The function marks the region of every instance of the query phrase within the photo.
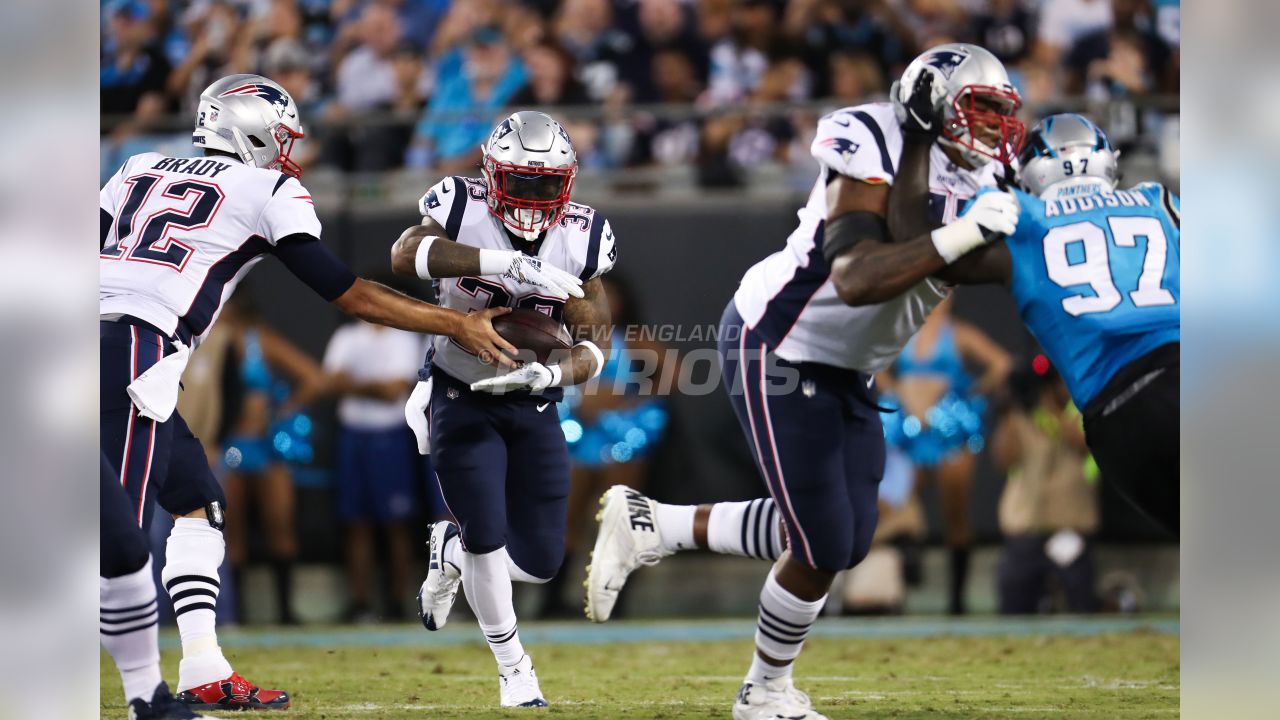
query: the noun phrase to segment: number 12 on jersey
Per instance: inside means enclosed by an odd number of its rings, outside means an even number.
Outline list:
[[[1050,280],[1064,288],[1089,285],[1094,295],[1078,294],[1062,299],[1062,308],[1072,316],[1111,311],[1121,303],[1123,298],[1116,285],[1115,271],[1133,270],[1131,267],[1113,267],[1107,235],[1102,227],[1089,220],[1053,228],[1046,234],[1043,243],[1047,274]],[[1168,241],[1162,223],[1154,217],[1109,217],[1108,222],[1111,238],[1117,248],[1135,248],[1139,237],[1146,237],[1146,250],[1135,289],[1128,294],[1135,307],[1162,306],[1177,304],[1174,295],[1162,286],[1168,253]],[[1068,256],[1068,248],[1079,242],[1083,250],[1083,260],[1072,263]]]
[[[114,259],[123,256],[127,260],[167,266],[181,272],[194,251],[193,247],[175,238],[174,231],[189,231],[207,227],[220,208],[224,195],[215,183],[185,179],[172,180],[156,198],[152,197],[153,190],[164,178],[154,174],[145,173],[130,177],[123,182],[129,190],[116,223],[116,241],[102,249],[101,257]],[[126,241],[136,231],[136,240],[130,248]],[[139,221],[135,219],[143,212],[151,213]],[[187,208],[174,207],[188,202]]]

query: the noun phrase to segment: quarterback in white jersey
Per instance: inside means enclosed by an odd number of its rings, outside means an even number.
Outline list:
[[[871,386],[873,374],[889,364],[947,293],[950,276],[964,267],[966,255],[1015,230],[1019,204],[1009,192],[977,192],[996,183],[996,168],[1014,159],[1025,130],[1014,115],[1021,103],[1002,65],[986,49],[955,43],[931,49],[913,61],[892,94],[894,102],[848,107],[821,118],[811,150],[822,169],[787,246],[749,269],[721,321],[719,339],[724,385],[772,498],[694,507],[661,505],[622,485],[607,492],[588,582],[588,615],[605,621],[629,572],[675,551],[697,547],[777,561],[761,592],[754,658],[733,708],[734,720],[825,720],[791,681],[792,669],[836,572],[856,566],[868,552],[878,519],[878,488],[886,459],[883,432]],[[929,153],[930,207],[941,227],[900,217],[889,193],[902,160],[909,153]],[[637,513],[655,518],[653,523],[632,523]],[[957,218],[962,202],[977,196]]]
[[[599,276],[611,269],[616,259],[615,238],[606,218],[595,209],[569,201],[578,164],[567,132],[547,114],[522,110],[501,121],[483,147],[483,180],[447,176],[421,198],[422,223],[406,230],[393,249],[393,270],[436,281],[441,306],[465,313],[504,306],[544,313],[581,338],[563,362],[547,365],[534,361],[497,378],[486,359],[444,337],[436,338],[405,416],[426,448],[427,437],[442,496],[454,521],[436,523],[431,530],[429,571],[418,596],[420,616],[427,630],[443,628],[461,583],[498,664],[501,706],[545,707],[531,660],[521,645],[512,599],[511,580],[542,583],[556,576],[563,559],[570,471],[568,451],[555,406],[566,386],[584,382],[600,373],[609,344],[611,317]]]
[[[257,168],[232,157],[174,158],[151,152],[130,157],[99,193],[105,242],[100,257],[100,313],[134,316],[189,344],[197,343],[216,319],[223,303],[251,268],[270,253],[289,259],[292,244],[321,237],[321,227],[310,196],[297,179],[276,171]]]
[[[203,448],[175,409],[181,375],[191,351],[209,329],[238,282],[263,256],[272,255],[326,300],[362,319],[407,330],[449,336],[463,347],[510,362],[501,352],[515,350],[494,331],[489,318],[507,310],[495,309],[469,315],[417,301],[359,278],[319,242],[321,227],[309,194],[296,178],[300,171],[288,154],[302,132],[296,105],[280,85],[258,75],[232,75],[216,81],[201,94],[192,142],[205,156],[181,159],[148,152],[129,158],[100,192],[100,324],[101,348],[100,427],[103,456],[129,496],[129,514],[103,504],[103,536],[124,537],[149,526],[155,502],[176,517],[162,577],[173,602],[183,647],[176,701],[194,710],[285,709],[291,704],[287,693],[259,688],[235,673],[219,649],[214,628],[218,570],[225,552],[222,534],[224,495],[207,462]],[[102,543],[102,641],[122,669],[128,702],[151,700],[155,688],[150,669],[137,678],[155,650],[155,600],[135,595],[151,584],[149,570],[121,555],[121,543]],[[113,608],[154,608],[140,615]]]

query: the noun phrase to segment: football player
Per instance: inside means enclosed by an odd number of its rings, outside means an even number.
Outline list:
[[[100,424],[102,449],[128,495],[134,521],[147,529],[155,500],[175,517],[162,578],[174,606],[183,649],[177,699],[197,709],[284,709],[290,704],[287,693],[259,688],[232,670],[217,643],[214,609],[219,592],[218,569],[224,557],[223,522],[224,494],[209,466],[203,449],[175,408],[181,374],[190,353],[217,318],[224,301],[249,270],[265,256],[275,256],[299,279],[349,315],[411,331],[440,334],[468,350],[511,362],[502,352],[515,350],[493,330],[490,317],[507,311],[499,308],[469,315],[416,301],[378,284],[359,279],[319,241],[321,227],[310,196],[299,181],[300,168],[290,159],[290,148],[303,134],[296,104],[278,84],[258,75],[230,75],[213,83],[201,93],[192,142],[204,155],[179,159],[152,152],[131,156],[101,190],[100,313]],[[102,597],[105,604],[122,578],[102,578]]]
[[[592,564],[588,570],[587,615],[596,622],[606,621],[629,572],[677,550],[696,547],[778,560],[761,591],[755,653],[731,714],[736,720],[823,719],[792,681],[792,668],[836,572],[858,565],[867,552],[878,520],[877,497],[885,456],[883,432],[871,386],[874,373],[887,367],[948,291],[947,283],[965,270],[963,256],[1016,229],[1019,204],[1009,192],[983,193],[957,218],[961,204],[997,182],[997,168],[1013,161],[1026,129],[1015,117],[1021,102],[1003,66],[989,51],[969,44],[948,44],[931,49],[913,61],[893,93],[896,103],[875,103],[841,109],[820,119],[811,150],[822,169],[786,247],[749,268],[721,321],[719,340],[725,386],[772,499],[701,507],[660,505],[630,489],[617,485],[606,493]],[[928,155],[931,215],[941,228],[909,232],[890,219],[890,195],[908,134],[922,139]],[[912,118],[908,101],[918,96],[930,101],[929,111]],[[944,109],[940,124],[932,112],[933,103]]]
[[[445,177],[421,198],[422,224],[407,229],[393,248],[393,268],[400,273],[435,280],[441,306],[464,312],[506,307],[532,309],[561,321],[581,339],[560,363],[529,362],[499,377],[485,360],[446,337],[435,338],[406,413],[410,422],[429,444],[442,496],[453,521],[434,524],[430,536],[429,573],[419,593],[420,616],[428,631],[444,627],[460,582],[498,664],[501,706],[546,707],[531,660],[522,647],[512,600],[512,580],[542,584],[555,576],[563,559],[570,471],[568,451],[556,408],[566,386],[585,382],[600,373],[609,345],[611,317],[599,277],[611,269],[616,259],[616,242],[607,218],[589,206],[569,202],[578,160],[565,128],[544,113],[522,110],[498,123],[483,147],[482,178]]]

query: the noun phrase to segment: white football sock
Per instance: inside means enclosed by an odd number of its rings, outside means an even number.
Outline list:
[[[764,661],[758,652],[753,652],[752,663],[746,676],[746,680],[755,683],[760,684],[771,680],[791,678],[793,674],[794,661],[790,662],[783,666],[774,666]]]
[[[503,547],[493,552],[500,552],[506,558],[507,566],[507,575],[518,583],[524,583],[541,584],[550,582],[550,578],[540,578],[530,574],[520,568],[507,552],[507,548]],[[444,543],[444,560],[462,572],[462,552],[462,542],[458,540],[458,536],[454,536]]]
[[[776,560],[785,548],[775,502],[770,497],[751,501],[717,503],[712,506],[707,528],[708,546],[713,552],[771,560]]]
[[[799,655],[810,628],[825,604],[825,597],[812,601],[801,600],[777,583],[775,568],[770,573],[761,592],[756,637],[757,652],[774,659],[788,662],[783,666],[774,666],[766,663],[755,657],[746,680],[757,682],[788,676],[794,661]]]
[[[519,637],[516,617],[513,604],[511,580],[507,566],[507,554],[504,547],[482,555],[466,552],[462,553],[462,582],[468,602],[498,663],[504,666],[516,665],[525,654]]]
[[[512,561],[505,547],[497,551],[503,553],[508,574],[512,581],[536,584],[544,584],[551,578],[543,578],[535,576],[523,570]],[[453,536],[446,543],[442,554],[444,561],[454,565],[461,573],[463,550],[458,536]]]
[[[511,580],[518,582],[533,584],[544,584],[550,581],[552,578],[544,578],[532,575],[519,567],[510,557],[505,547],[500,550],[506,556],[506,566]]]
[[[126,704],[139,697],[149,704],[156,688],[162,680],[158,644],[158,619],[157,596],[152,571],[152,563],[149,558],[143,568],[133,573],[113,578],[100,578],[100,635],[101,643],[114,660],[122,679]]]
[[[694,540],[694,522],[697,506],[689,505],[671,505],[659,503],[655,503],[656,508],[654,516],[654,520],[657,525],[663,549],[669,552],[696,549],[697,545]]]
[[[180,663],[177,692],[225,679],[233,673],[217,642],[215,609],[219,592],[218,569],[224,559],[225,545],[222,533],[203,519],[178,518],[167,540],[166,565],[162,574],[163,583],[172,600],[183,647],[183,658]]]

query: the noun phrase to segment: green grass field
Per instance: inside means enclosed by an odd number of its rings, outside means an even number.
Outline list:
[[[535,661],[550,710],[499,711],[496,669],[475,625],[463,620],[436,634],[412,626],[225,632],[222,644],[238,670],[255,681],[291,691],[295,702],[286,716],[297,719],[434,718],[480,718],[537,715],[559,718],[730,718],[730,705],[751,656],[751,622],[617,623],[597,627],[584,623],[522,624],[522,638]],[[1074,619],[1015,621],[980,619],[956,622],[913,618],[892,620],[823,619],[797,667],[797,685],[809,693],[817,709],[835,719],[992,718],[1175,718],[1179,710],[1179,645],[1176,619]],[[124,717],[118,676],[108,656],[102,655],[102,717]],[[175,683],[178,657],[173,636],[163,637],[165,678]]]

